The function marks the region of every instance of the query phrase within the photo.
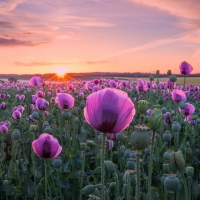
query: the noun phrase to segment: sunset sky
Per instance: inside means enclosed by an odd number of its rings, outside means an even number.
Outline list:
[[[99,0],[0,0],[0,66],[1,74],[14,73],[22,74],[35,73],[50,73],[54,72],[57,66],[62,66],[69,72],[153,72],[158,69],[164,74],[170,68],[174,73],[179,73],[179,66],[182,61],[186,61],[193,66],[193,73],[200,73],[200,0]]]

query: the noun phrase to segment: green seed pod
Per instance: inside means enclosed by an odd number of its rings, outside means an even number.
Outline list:
[[[36,125],[30,125],[29,130],[31,132],[32,132],[36,133],[38,129],[38,126]]]
[[[169,172],[169,164],[167,163],[168,164],[163,164],[163,172],[166,174],[170,173]]]
[[[168,70],[167,73],[168,77],[169,76],[172,74],[171,70]]]
[[[121,141],[124,139],[124,133],[120,132],[116,134],[116,140]]]
[[[72,114],[76,116],[78,115],[78,109],[74,107],[73,107],[71,111]]]
[[[81,191],[83,195],[88,195],[94,192],[95,190],[95,186],[93,185],[88,185],[84,187]]]
[[[152,75],[150,75],[150,79],[149,77],[150,81],[154,81],[154,76]]]
[[[129,170],[134,170],[135,168],[135,163],[133,159],[131,158],[129,158],[126,164],[126,168]]]
[[[51,130],[50,126],[46,126],[44,130],[44,133],[47,133],[52,134],[52,128]]]
[[[171,135],[169,131],[166,131],[163,135],[163,140],[166,142],[170,142],[171,140]]]
[[[74,123],[79,123],[79,118],[77,117],[74,118]]]
[[[186,168],[186,172],[187,176],[192,177],[193,177],[194,173],[194,168],[189,166],[187,167]]]
[[[177,77],[175,75],[171,75],[169,79],[170,79],[171,82],[176,82],[177,81]]]
[[[180,186],[180,181],[177,177],[173,176],[167,176],[169,177],[165,178],[164,183],[165,188],[170,191],[172,191],[179,190],[181,185]]]
[[[183,155],[181,151],[176,151],[178,152],[171,152],[170,158],[170,162],[175,170],[181,171],[185,170],[185,161],[183,157]]]
[[[170,151],[166,151],[163,156],[165,160],[170,160],[171,151],[170,153]]]
[[[15,129],[12,133],[12,138],[13,140],[17,140],[21,138],[21,134],[19,130],[17,129]]]
[[[83,110],[85,107],[87,105],[83,102],[80,103],[80,108]]]
[[[149,127],[154,131],[158,130],[161,126],[163,119],[163,115],[160,109],[158,109],[154,108],[151,115],[150,114],[149,121]]]
[[[93,195],[94,199],[97,200],[99,199],[100,200],[99,196],[100,198],[100,193],[98,188],[96,188],[94,189],[96,190],[89,195]]]
[[[186,102],[185,101],[181,101],[179,104],[179,106],[181,109],[185,109],[186,106]]]
[[[92,140],[87,140],[86,142],[88,146],[96,146],[96,143]]]
[[[115,170],[115,164],[111,161],[107,160],[109,161],[104,161],[105,165],[106,165],[106,169],[107,169],[109,173],[113,173]]]
[[[148,127],[140,125],[136,126],[135,127],[135,131],[131,134],[130,139],[130,144],[137,150],[143,150],[148,147],[151,141],[150,134],[149,136],[148,130],[147,132]]]
[[[72,116],[71,112],[64,110],[63,110],[61,114],[61,117],[65,120],[69,120]]]
[[[39,115],[38,112],[34,111],[33,111],[31,115],[34,120],[38,120],[39,119]]]
[[[146,110],[147,112],[149,102],[145,100],[140,100],[136,103],[138,103],[138,112],[141,114],[146,114]]]
[[[160,75],[160,70],[156,70],[156,74],[157,76]]]
[[[114,190],[116,186],[116,182],[111,182],[109,186],[110,191],[111,190]]]
[[[172,131],[177,132],[179,132],[181,128],[180,124],[176,122],[175,121],[172,125]]]
[[[85,151],[87,147],[87,143],[81,142],[80,144],[82,152],[83,151]]]
[[[53,161],[53,167],[57,169],[59,169],[60,168],[62,164],[62,160],[59,158],[55,158]]]
[[[124,174],[123,178],[123,182],[128,184],[129,180],[132,187],[133,186],[136,184],[136,176],[133,170],[126,170],[126,172]]]
[[[150,155],[151,149],[152,148],[147,148],[149,147],[145,148],[145,155],[148,156]]]
[[[162,105],[164,101],[163,98],[160,97],[158,100],[158,104]]]

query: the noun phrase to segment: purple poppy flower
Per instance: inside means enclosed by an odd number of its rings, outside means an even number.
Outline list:
[[[35,103],[38,110],[46,110],[47,106],[48,108],[49,102],[42,98],[39,98],[35,101],[37,102]]]
[[[195,111],[195,107],[191,104],[190,103],[186,103],[186,107],[184,109],[178,108],[180,113],[186,116],[192,115]]]
[[[62,109],[69,109],[73,107],[74,105],[74,99],[70,94],[64,93],[57,93],[57,95],[55,101],[57,103],[59,108]]]
[[[34,104],[35,104],[36,100],[37,100],[37,96],[36,95],[32,95],[31,98],[31,103]]]
[[[22,113],[18,110],[15,110],[12,114],[12,116],[13,118],[18,120],[19,119],[22,117]]]
[[[117,139],[116,138],[116,134],[112,133],[108,133],[107,138],[111,140]]]
[[[192,119],[192,115],[190,115],[186,117],[185,120],[186,121],[190,124],[196,126],[197,124],[196,120],[194,120]]]
[[[87,97],[86,103],[86,107],[84,109],[84,115],[88,123],[95,129],[102,132],[107,133],[117,133],[122,131],[129,126],[129,125],[133,118],[135,114],[135,110],[133,102],[131,100],[125,92],[112,88],[106,88],[97,92],[93,93]]]
[[[67,86],[68,89],[71,90],[73,89],[73,84],[71,83],[70,82]]]
[[[98,79],[94,79],[93,82],[96,86],[97,85],[99,84],[99,80]]]
[[[146,88],[144,84],[143,80],[139,79],[138,78],[138,83],[136,87],[136,88],[139,92],[143,92],[147,89]]]
[[[34,76],[30,79],[29,83],[30,85],[35,86],[39,86],[44,84],[44,81],[39,77]]]
[[[86,89],[92,91],[93,85],[89,80],[85,85]]]
[[[180,71],[180,74],[187,75],[188,75],[192,72],[193,68],[190,64],[185,61],[184,62],[183,61],[179,67]]]
[[[52,93],[49,91],[47,93],[48,96],[51,96]]]
[[[173,82],[168,79],[165,83],[167,88],[170,89],[172,89],[176,87],[176,83]]]
[[[59,87],[56,88],[56,93],[62,93],[62,89]]]
[[[3,110],[7,109],[6,108],[6,104],[7,103],[3,102],[0,104],[0,108]]]
[[[32,142],[32,146],[33,150],[39,157],[44,158],[55,158],[60,154],[62,150],[62,146],[59,144],[58,140],[51,135],[47,133],[44,133],[40,135],[38,139],[37,139]]]
[[[145,112],[149,115],[153,114],[152,113],[152,109],[149,109]]]
[[[4,134],[8,132],[8,127],[4,124],[0,126],[0,133]]]
[[[114,147],[114,143],[113,140],[107,140],[106,142],[106,146],[108,150],[110,150]]]
[[[38,98],[44,98],[45,94],[44,92],[40,91],[39,91],[34,95]]]
[[[117,82],[113,80],[110,80],[109,82],[109,86],[112,88],[116,88],[117,86]]]
[[[171,113],[170,112],[166,112],[163,116],[165,122],[169,124],[172,124],[173,120],[172,122]]]
[[[181,102],[182,101],[186,101],[187,98],[186,97],[185,93],[181,90],[176,89],[174,90],[173,90],[171,94],[172,96],[173,101],[177,103]]]

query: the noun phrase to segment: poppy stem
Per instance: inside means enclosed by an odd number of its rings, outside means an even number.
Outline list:
[[[152,136],[151,149],[150,154],[150,158],[148,172],[148,200],[151,200],[151,184],[152,174],[153,160],[153,155],[154,143],[155,135],[155,131],[153,131],[152,134],[153,134]]]
[[[140,158],[141,154],[140,150],[137,150],[136,153],[136,173],[137,177],[136,182],[136,200],[139,200],[140,198]]]
[[[104,192],[105,194],[104,189],[104,166],[105,152],[105,145],[106,133],[103,133],[102,145],[102,149],[101,162],[101,187],[102,193],[101,194],[102,198],[100,199],[105,200],[105,196]]]
[[[184,75],[184,86],[183,90],[185,91],[186,79],[186,75]]]
[[[44,160],[45,170],[45,199],[48,200],[47,189],[47,165],[46,160]]]

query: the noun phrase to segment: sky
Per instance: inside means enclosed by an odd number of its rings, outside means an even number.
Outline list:
[[[16,74],[53,73],[60,67],[64,68],[68,72],[140,72],[153,73],[158,69],[161,73],[165,73],[170,69],[174,73],[179,73],[179,67],[182,61],[188,62],[193,68],[193,73],[200,73],[200,0],[130,0],[54,0],[0,0],[0,66],[1,74],[18,73]]]

